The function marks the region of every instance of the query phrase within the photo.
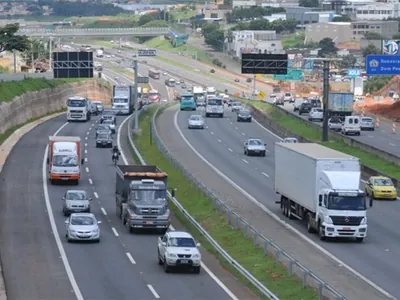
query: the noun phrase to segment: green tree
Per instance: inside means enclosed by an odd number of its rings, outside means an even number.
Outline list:
[[[325,57],[336,53],[338,49],[335,46],[335,44],[331,38],[325,38],[319,42],[319,47],[320,49],[318,55],[322,57]]]
[[[20,36],[16,35],[16,34],[19,29],[19,24],[8,24],[0,29],[0,52],[7,51],[12,51],[14,50],[22,52],[29,48],[29,42],[27,37],[25,36]]]
[[[376,32],[370,31],[371,32],[367,32],[364,36],[365,39],[370,40],[376,40],[383,39],[382,35],[381,34]]]
[[[342,61],[341,62],[341,67],[344,68],[350,68],[354,67],[357,61],[357,59],[354,55],[350,54],[345,56],[344,56]]]
[[[168,22],[167,22],[163,20],[153,20],[151,21],[146,23],[141,27],[167,27],[169,26]]]
[[[351,22],[351,18],[348,16],[336,16],[338,17],[334,17],[332,20],[332,22]]]
[[[363,56],[366,57],[368,55],[377,54],[381,54],[381,52],[374,44],[370,44],[365,48],[363,50]]]
[[[299,2],[299,6],[304,7],[319,7],[319,1],[317,0],[300,0]]]
[[[210,33],[206,36],[205,37],[205,43],[211,46],[212,47],[216,50],[221,51],[223,50],[224,40],[224,32],[220,30],[217,30]]]
[[[138,21],[138,25],[141,26],[145,25],[145,24],[154,20],[159,20],[160,13],[149,13],[141,16]]]
[[[35,40],[28,44],[29,45],[27,49],[23,52],[22,53],[22,57],[26,64],[30,66],[32,66],[32,62],[35,63],[36,61],[45,60],[49,59],[49,45],[48,43],[44,43],[39,40]]]

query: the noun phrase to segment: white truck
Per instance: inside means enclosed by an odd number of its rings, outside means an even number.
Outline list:
[[[216,98],[217,94],[216,96],[216,88],[214,87],[207,87],[205,92],[206,98],[207,101],[210,98]]]
[[[97,49],[96,52],[96,57],[100,58],[104,57],[104,51],[101,49]]]
[[[280,143],[275,143],[275,192],[280,195],[280,204],[283,215],[289,218],[295,218],[306,221],[308,233],[317,232],[321,240],[328,238],[355,238],[357,242],[362,242],[367,235],[367,216],[366,211],[367,207],[365,194],[359,188],[361,176],[359,159],[315,143]]]

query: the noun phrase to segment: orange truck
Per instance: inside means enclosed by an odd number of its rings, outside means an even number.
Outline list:
[[[82,157],[81,148],[81,141],[80,137],[66,136],[49,136],[48,154],[47,163],[48,165],[49,179],[52,185],[59,181],[73,181],[77,186],[81,175],[81,167],[84,163],[84,159]]]

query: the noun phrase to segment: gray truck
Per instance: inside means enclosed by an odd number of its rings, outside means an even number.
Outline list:
[[[123,224],[127,227],[127,230],[131,233],[137,230],[155,229],[164,232],[168,230],[170,223],[170,212],[167,199],[167,174],[161,171],[157,166],[127,165],[118,165],[116,168],[116,213],[118,217],[122,219]]]

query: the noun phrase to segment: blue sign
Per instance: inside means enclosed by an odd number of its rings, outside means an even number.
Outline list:
[[[349,78],[353,78],[360,77],[361,75],[361,70],[359,69],[348,69],[348,76]]]
[[[366,58],[366,71],[367,75],[400,75],[400,56],[396,55],[367,55]]]
[[[304,59],[302,63],[303,64],[302,66],[298,65],[295,64],[297,63],[290,59],[288,59],[288,68],[298,68],[300,67],[306,70],[312,70],[313,68],[313,60],[310,60]]]

